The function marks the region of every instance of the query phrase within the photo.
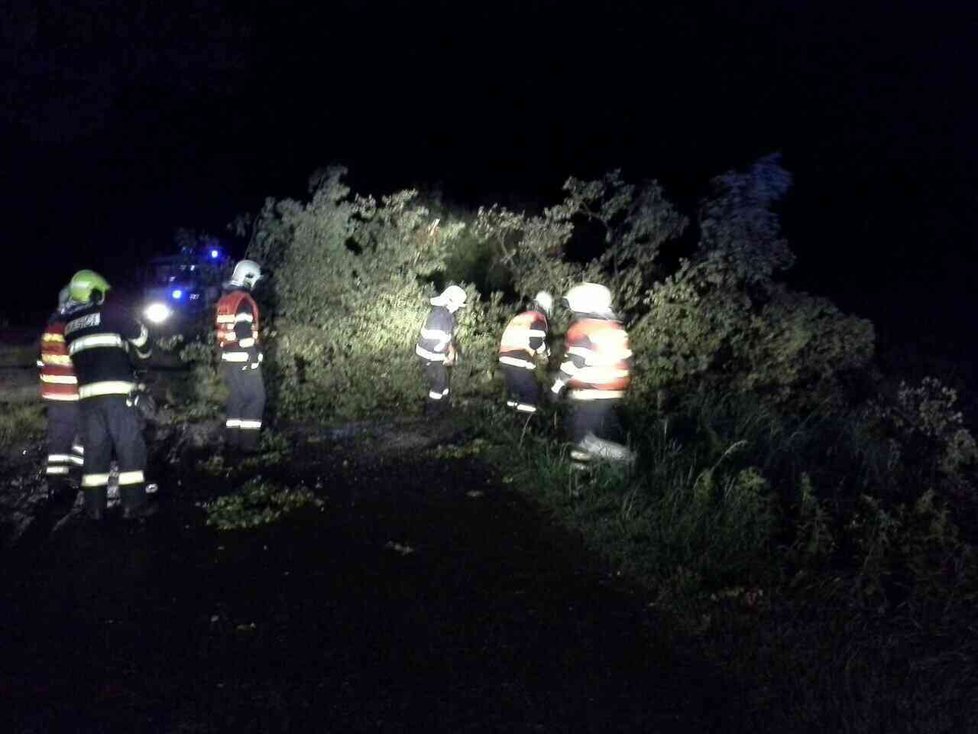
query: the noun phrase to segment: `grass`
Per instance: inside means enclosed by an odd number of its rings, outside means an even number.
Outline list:
[[[643,583],[678,635],[749,684],[748,708],[759,730],[908,731],[943,732],[967,730],[978,711],[978,630],[970,620],[978,594],[978,565],[970,545],[960,539],[938,485],[893,486],[924,475],[892,464],[892,456],[857,416],[818,409],[802,416],[783,416],[764,406],[727,397],[697,396],[668,415],[645,419],[634,442],[641,460],[632,470],[608,465],[583,473],[570,468],[565,449],[551,439],[551,428],[526,430],[488,418],[496,445],[486,454],[506,472],[506,481],[531,496],[563,525],[574,529],[617,570]]]
[[[0,403],[0,449],[11,450],[25,446],[35,441],[43,435],[45,424],[43,407],[40,400],[36,398],[35,402],[9,403]]]

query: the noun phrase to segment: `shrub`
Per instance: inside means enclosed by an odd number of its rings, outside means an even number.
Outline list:
[[[39,399],[34,402],[0,406],[4,409],[0,413],[0,449],[8,450],[24,446],[40,438],[44,434],[45,423],[43,406]]]

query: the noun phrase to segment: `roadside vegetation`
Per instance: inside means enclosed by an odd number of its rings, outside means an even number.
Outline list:
[[[350,192],[339,168],[312,177],[308,201],[270,201],[254,220],[240,222],[252,235],[248,254],[270,270],[263,297],[270,315],[265,325],[274,410],[280,418],[333,422],[419,412],[423,392],[412,348],[430,296],[448,282],[463,282],[472,302],[461,320],[462,359],[453,379],[454,403],[481,426],[478,454],[494,459],[509,481],[578,531],[619,571],[646,584],[655,603],[681,634],[698,641],[709,655],[753,682],[751,705],[763,727],[951,731],[973,717],[978,699],[978,636],[968,615],[978,598],[973,542],[978,523],[975,483],[976,444],[959,411],[955,392],[933,377],[909,385],[875,367],[873,324],[782,282],[795,257],[781,232],[776,208],[790,187],[790,177],[773,157],[717,178],[697,212],[679,212],[656,182],[628,183],[616,172],[594,181],[567,180],[562,201],[535,214],[494,207],[459,213],[409,190],[378,199]],[[520,301],[541,288],[560,294],[580,279],[605,283],[613,290],[638,359],[625,422],[640,460],[632,470],[610,467],[583,475],[569,469],[555,420],[528,427],[495,411],[501,388],[493,372],[498,334]]]
[[[876,365],[873,324],[783,282],[795,258],[780,229],[777,208],[790,186],[790,177],[774,156],[717,178],[695,212],[677,210],[656,181],[629,183],[616,172],[594,181],[567,180],[561,200],[537,213],[494,206],[462,212],[410,190],[377,199],[350,191],[341,168],[313,175],[307,200],[269,200],[258,215],[237,224],[269,276],[259,284],[270,418],[282,428],[421,415],[424,391],[413,347],[431,295],[451,281],[463,284],[471,301],[460,322],[461,359],[452,379],[453,403],[466,443],[443,446],[433,454],[443,462],[490,462],[505,483],[535,499],[557,521],[576,530],[617,575],[639,582],[678,641],[693,645],[744,682],[746,712],[760,730],[955,731],[968,729],[978,713],[978,637],[973,612],[978,599],[976,442],[961,413],[958,394],[934,376],[907,383]],[[560,294],[579,280],[601,281],[612,289],[636,354],[635,379],[622,416],[638,460],[632,468],[609,466],[582,473],[570,469],[560,434],[560,408],[549,408],[530,422],[503,412],[494,356],[501,329],[520,303],[542,288]],[[208,336],[169,344],[192,369],[164,384],[157,428],[174,459],[185,449],[204,453],[218,431],[222,392]],[[208,524],[224,531],[270,524],[294,510],[322,507],[314,491],[291,483],[285,469],[298,454],[279,433],[269,433],[254,467],[275,480],[256,478],[226,497],[201,497]],[[8,449],[42,430],[39,405],[5,400],[0,421],[0,445]],[[244,480],[214,458],[200,462],[195,471],[238,487]],[[565,314],[553,319],[558,357]]]

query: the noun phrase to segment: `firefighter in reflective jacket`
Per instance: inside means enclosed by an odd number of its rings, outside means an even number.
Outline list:
[[[536,361],[549,355],[547,340],[549,329],[548,318],[552,311],[553,297],[544,290],[536,294],[531,308],[515,316],[504,329],[499,348],[499,360],[505,381],[508,395],[507,406],[521,412],[531,414],[536,412],[539,405],[540,387],[535,375]]]
[[[81,426],[77,377],[66,346],[64,334],[65,316],[70,304],[69,290],[66,286],[59,294],[58,308],[50,318],[41,339],[39,360],[41,396],[46,408],[47,438],[48,452],[45,470],[49,500],[69,500],[76,495],[70,491],[70,475],[75,470],[80,474],[83,458],[83,449],[79,442]]]
[[[266,397],[261,368],[263,355],[259,346],[259,309],[250,292],[261,277],[260,265],[250,260],[243,260],[237,263],[216,308],[216,335],[221,354],[221,371],[228,393],[225,429],[225,447],[232,451],[252,452],[257,448]]]
[[[433,305],[421,329],[415,351],[422,361],[428,389],[426,404],[426,413],[435,413],[443,411],[447,406],[450,390],[449,368],[457,362],[458,350],[455,341],[455,312],[465,306],[466,294],[462,288],[456,285],[451,285],[429,302]]]
[[[594,459],[631,460],[631,453],[617,441],[618,425],[614,410],[629,386],[632,357],[627,334],[612,311],[610,292],[603,285],[584,283],[571,289],[566,296],[567,305],[573,313],[573,319],[565,338],[565,357],[551,391],[556,398],[566,388],[570,397],[569,433],[574,445],[570,457],[579,465]]]
[[[148,514],[145,480],[146,448],[141,432],[142,424],[134,401],[137,388],[130,358],[130,348],[141,358],[149,357],[150,349],[148,330],[124,310],[106,301],[109,285],[102,276],[90,270],[82,270],[75,274],[69,285],[70,299],[79,305],[66,315],[64,337],[77,377],[85,457],[81,484],[87,513],[91,519],[102,520],[106,510],[110,466],[114,456],[118,464],[120,498],[125,519],[133,519]]]

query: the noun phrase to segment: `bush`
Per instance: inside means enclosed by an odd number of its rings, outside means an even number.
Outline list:
[[[269,201],[256,221],[249,253],[269,269],[265,332],[275,409],[285,416],[329,421],[416,412],[424,394],[413,347],[431,295],[449,281],[466,281],[471,306],[460,314],[461,359],[452,389],[460,402],[492,395],[496,342],[508,317],[539,288],[559,294],[583,279],[609,284],[631,338],[637,362],[625,422],[640,459],[634,468],[598,467],[583,475],[570,469],[559,444],[533,430],[504,436],[497,457],[519,486],[534,487],[538,497],[622,569],[644,578],[687,628],[706,637],[718,651],[732,640],[733,666],[765,681],[765,670],[783,670],[787,679],[769,686],[797,704],[784,726],[869,728],[901,718],[873,715],[871,697],[885,695],[893,674],[879,668],[873,643],[922,651],[921,633],[907,633],[918,622],[951,640],[978,592],[972,541],[978,529],[974,471],[978,450],[947,387],[931,379],[887,393],[873,367],[873,324],[842,312],[828,300],[793,290],[780,280],[795,258],[780,229],[777,208],[791,183],[776,157],[768,157],[747,170],[719,176],[699,208],[696,227],[669,202],[657,181],[628,184],[617,171],[594,181],[567,180],[563,200],[535,215],[489,205],[470,215],[427,204],[412,190],[376,199],[351,193],[337,168],[312,177],[309,201]],[[918,701],[904,715],[916,725],[935,711]],[[484,410],[484,431],[498,441],[504,429]],[[885,659],[904,666],[913,660],[896,651]],[[959,701],[970,683],[961,677],[953,695]],[[814,660],[832,675],[803,671]],[[848,700],[840,681],[851,681],[856,699]],[[559,313],[551,322],[558,335],[567,316]],[[944,662],[934,664],[935,676],[947,680]],[[756,632],[754,649],[737,640]],[[852,715],[850,721],[825,714],[831,709]],[[842,636],[822,647],[821,635]]]
[[[23,447],[42,437],[45,429],[45,422],[43,406],[39,399],[33,402],[8,405],[0,405],[0,449],[9,450]]]

